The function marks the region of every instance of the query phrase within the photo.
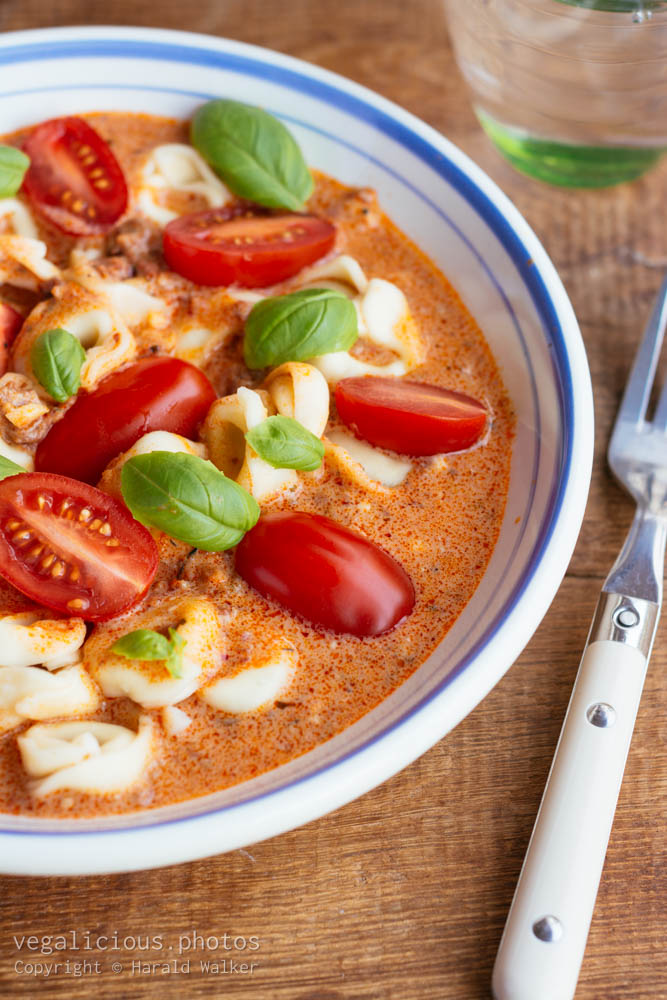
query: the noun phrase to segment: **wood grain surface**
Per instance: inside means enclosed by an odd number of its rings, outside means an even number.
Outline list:
[[[449,736],[402,773],[359,800],[312,824],[244,851],[158,871],[108,877],[0,880],[0,995],[8,997],[80,998],[215,997],[291,1000],[480,1000],[488,997],[491,968],[543,788],[600,585],[621,544],[632,515],[631,503],[613,482],[605,464],[606,442],[634,348],[667,262],[667,161],[640,182],[605,191],[584,193],[552,189],[517,175],[495,154],[475,122],[453,60],[439,0],[202,0],[186,6],[179,0],[0,0],[1,30],[76,24],[128,24],[190,29],[262,44],[311,61],[365,84],[425,119],[469,153],[514,200],[555,261],[578,315],[589,356],[596,399],[596,456],[586,520],[569,571],[551,608],[527,649],[489,697]],[[576,1000],[656,1000],[667,997],[665,804],[667,799],[666,697],[667,619],[659,631],[637,725]],[[19,946],[21,937],[72,933],[80,935],[75,947],[49,956]],[[37,977],[16,969],[16,961],[67,961],[70,968]],[[159,962],[190,959],[190,972],[132,971],[132,962]],[[85,933],[109,936],[108,946],[86,950]],[[217,972],[200,967],[201,960],[220,963]],[[145,951],[146,935],[163,942]],[[76,974],[74,962],[90,962]]]

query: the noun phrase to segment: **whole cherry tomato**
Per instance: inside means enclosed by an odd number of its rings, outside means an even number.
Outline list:
[[[247,287],[265,287],[287,279],[328,252],[333,247],[336,231],[332,224],[313,215],[301,214],[270,215],[260,209],[252,210],[238,205],[184,215],[167,224],[164,232],[163,245],[165,259],[171,269],[199,285],[224,285],[237,284]]]
[[[131,516],[125,505],[93,487],[63,476],[40,473],[23,473],[0,480],[0,574],[16,588],[33,600],[65,614],[93,621],[105,620],[126,611],[141,599],[155,575],[158,564],[157,545],[149,532]]]
[[[81,394],[40,443],[35,454],[35,469],[58,473],[95,484],[104,469],[115,456],[131,447],[140,437],[154,430],[165,430],[188,437],[192,436],[216,397],[214,389],[202,371],[189,363],[172,357],[155,357],[140,360],[108,376],[89,394]]]
[[[63,231],[72,235],[88,235],[107,231],[126,210],[128,198],[127,186],[120,166],[110,148],[97,132],[81,118],[72,116],[45,121],[37,126],[24,142],[24,151],[32,160],[23,182],[23,189],[34,207],[43,217]]]
[[[411,381],[398,377],[362,376],[343,379],[336,385],[335,396],[336,406],[341,420],[360,438],[374,445],[398,452],[417,456],[459,451],[470,447],[480,438],[486,425],[487,413],[484,407],[472,397],[436,386]]]
[[[244,580],[266,597],[272,599],[312,623],[339,633],[350,633],[359,637],[379,635],[391,629],[413,610],[415,599],[414,585],[401,566],[385,551],[363,536],[328,518],[303,512],[280,511],[264,514],[236,548],[236,570]]]
[[[0,376],[6,371],[7,367],[10,349],[14,341],[24,322],[24,317],[11,306],[5,302],[0,302]]]

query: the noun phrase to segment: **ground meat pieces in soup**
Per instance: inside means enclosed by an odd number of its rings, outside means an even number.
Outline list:
[[[124,221],[108,235],[105,251],[111,256],[118,255],[127,260],[138,274],[147,275],[157,275],[162,267],[162,234],[160,228],[151,220],[141,217],[133,217]]]

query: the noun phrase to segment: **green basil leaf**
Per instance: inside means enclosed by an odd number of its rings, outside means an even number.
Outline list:
[[[245,438],[261,458],[274,467],[310,471],[317,469],[321,464],[324,454],[324,446],[321,440],[304,427],[298,420],[279,415],[266,418],[246,433]]]
[[[136,630],[120,638],[110,647],[110,651],[129,659],[148,660],[164,660],[166,668],[172,676],[178,678],[182,677],[182,652],[186,642],[175,629],[169,628],[169,638],[153,630],[143,629]]]
[[[343,294],[331,289],[315,288],[295,292],[282,296],[263,299],[253,307],[245,323],[244,351],[246,364],[252,369],[276,366],[288,361],[303,361],[331,352],[348,350],[358,338],[357,314],[353,302]]]
[[[172,651],[172,645],[168,638],[155,631],[147,629],[139,629],[120,637],[110,648],[111,652],[129,659],[148,660],[167,660]]]
[[[42,333],[36,340],[31,350],[31,364],[34,375],[52,398],[58,402],[64,402],[77,393],[80,386],[80,373],[85,357],[85,352],[79,340],[65,329],[57,328]]]
[[[170,627],[168,630],[170,642],[170,653],[166,660],[166,667],[172,677],[180,678],[183,676],[183,649],[187,643],[175,629]]]
[[[209,101],[195,113],[191,126],[191,138],[193,145],[236,195],[268,207],[300,211],[313,190],[313,180],[299,148],[289,131],[279,120],[260,108],[227,99]]]
[[[12,476],[25,472],[26,470],[16,463],[0,455],[0,480]]]
[[[20,150],[12,146],[0,144],[0,197],[10,197],[17,193],[23,181],[24,176],[30,164],[30,158]]]
[[[124,499],[135,518],[145,525],[159,529],[191,546],[209,551],[221,551],[233,547],[258,520],[260,509],[254,498],[240,486],[221,472],[210,462],[190,454],[156,451],[129,459],[121,470],[121,487]]]

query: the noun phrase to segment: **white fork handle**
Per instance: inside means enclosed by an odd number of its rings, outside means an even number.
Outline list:
[[[575,991],[647,667],[647,658],[636,648],[609,639],[588,644],[583,656],[546,787],[494,967],[493,989],[496,1000],[571,1000]],[[594,705],[610,706],[612,724],[603,727],[589,721]],[[607,709],[597,710],[598,723]]]

